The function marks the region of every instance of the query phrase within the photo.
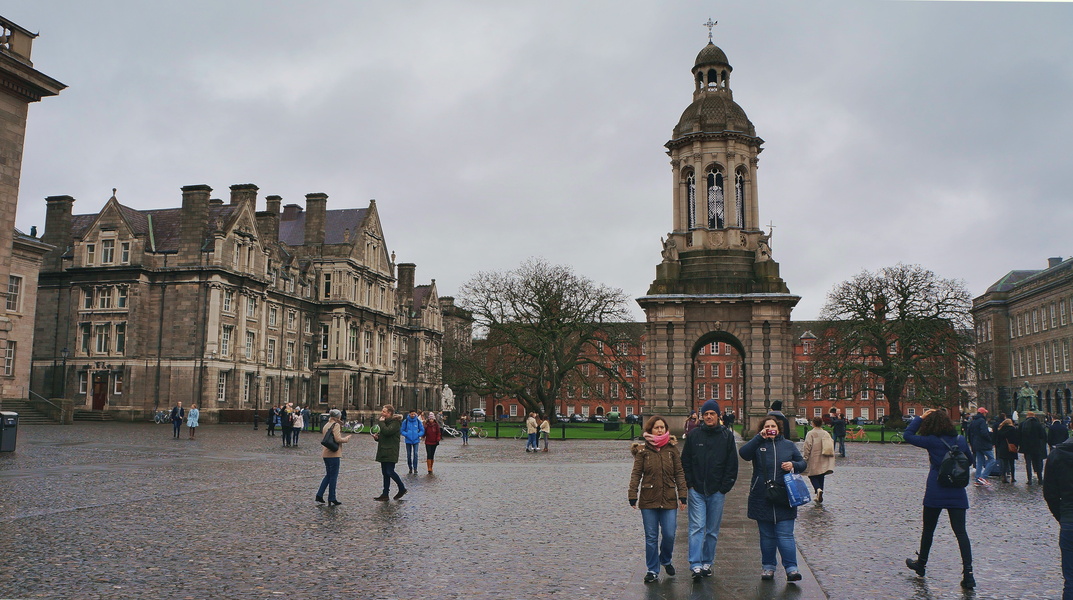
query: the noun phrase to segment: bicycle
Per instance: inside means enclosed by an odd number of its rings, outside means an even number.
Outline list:
[[[170,412],[162,410],[154,412],[154,423],[159,424],[170,423],[171,419]]]
[[[441,427],[444,432],[452,437],[461,437],[461,432],[447,425],[444,425]]]
[[[889,436],[888,441],[894,444],[900,444],[905,441],[902,432],[896,431]]]
[[[527,429],[524,425],[523,427],[520,427],[517,433],[514,437],[514,439],[518,440],[527,438],[528,434]]]
[[[864,443],[868,443],[870,441],[866,432],[862,426],[858,426],[857,429],[850,433],[848,432],[846,436],[846,440],[852,440],[859,441]]]
[[[477,426],[470,426],[470,437],[484,438],[488,438],[488,432],[483,427]]]
[[[358,421],[347,421],[343,426],[343,431],[349,431],[352,433],[360,433],[364,428],[364,424]]]

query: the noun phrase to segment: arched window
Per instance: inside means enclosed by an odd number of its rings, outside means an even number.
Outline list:
[[[695,174],[690,170],[686,176],[687,196],[687,210],[688,214],[687,219],[688,225],[688,229],[696,229],[696,183]]]
[[[707,86],[709,90],[717,89],[718,85],[718,74],[716,70],[712,69],[707,72]]]
[[[744,175],[741,171],[737,171],[735,178],[735,190],[736,226],[740,228],[744,228],[745,187]]]
[[[721,229],[725,227],[724,184],[723,174],[713,168],[707,173],[708,209],[708,228]]]

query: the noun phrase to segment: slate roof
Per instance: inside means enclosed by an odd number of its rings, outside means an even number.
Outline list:
[[[421,285],[415,287],[413,297],[414,302],[413,306],[417,308],[423,308],[431,293],[431,285]]]
[[[359,230],[364,219],[367,209],[339,209],[337,210],[326,210],[324,244],[339,244],[344,243],[344,235],[348,229],[353,242],[355,233]],[[306,211],[298,212],[294,219],[285,220],[281,219],[279,226],[279,241],[291,246],[299,246],[304,244]]]
[[[707,46],[701,50],[696,59],[695,66],[708,65],[724,65],[729,66],[728,60],[724,52],[710,41]]]
[[[1019,284],[1029,278],[1043,271],[1041,270],[1013,270],[1006,275],[987,289],[985,293],[1002,292],[1006,292],[1011,290]]]

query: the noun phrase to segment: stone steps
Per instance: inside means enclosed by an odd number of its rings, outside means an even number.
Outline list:
[[[10,412],[18,412],[20,425],[38,424],[56,424],[57,422],[38,410],[28,401],[24,399],[4,399],[2,405],[0,405],[0,410]]]

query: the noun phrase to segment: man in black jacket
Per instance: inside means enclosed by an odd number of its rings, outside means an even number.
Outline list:
[[[833,429],[832,435],[837,448],[841,457],[846,457],[845,443],[847,423],[843,415],[833,408],[829,412],[829,422]]]
[[[688,489],[689,543],[688,556],[692,575],[694,580],[711,575],[726,494],[730,492],[736,481],[738,470],[738,459],[733,432],[719,423],[720,407],[716,400],[707,400],[701,410],[703,424],[693,429],[687,437],[681,459]]]
[[[1060,444],[1067,440],[1069,437],[1068,429],[1061,419],[1053,419],[1048,428],[1048,444],[1051,451]]]
[[[1046,474],[1043,491],[1043,495],[1052,514],[1061,525],[1059,542],[1064,583],[1063,600],[1073,600],[1073,440],[1067,440],[1057,446],[1047,457]]]
[[[1043,470],[1043,459],[1046,455],[1047,449],[1047,430],[1038,419],[1033,411],[1026,411],[1026,418],[1020,425],[1020,449],[1025,459],[1028,486],[1032,484],[1032,474],[1034,469],[1037,476],[1039,485],[1044,483]]]
[[[994,446],[986,416],[988,411],[985,407],[980,407],[970,423],[967,438],[975,457],[976,475],[975,486],[991,486],[988,478],[992,470],[997,463],[994,456]]]

